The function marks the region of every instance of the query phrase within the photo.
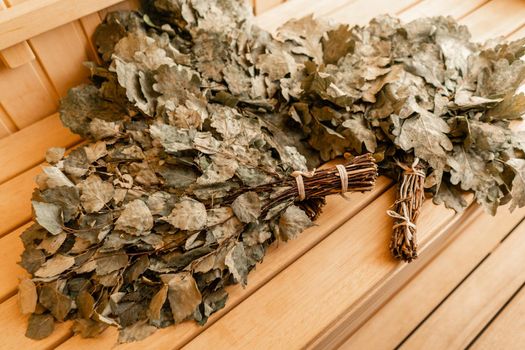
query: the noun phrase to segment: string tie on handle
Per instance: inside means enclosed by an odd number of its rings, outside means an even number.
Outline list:
[[[305,188],[304,185],[303,176],[310,178],[314,176],[316,170],[315,169],[309,172],[299,171],[297,170],[291,173],[291,176],[295,178],[297,186],[299,196],[299,200],[302,201],[306,198]]]

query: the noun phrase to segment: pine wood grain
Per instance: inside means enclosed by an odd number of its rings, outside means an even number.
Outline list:
[[[2,335],[0,338],[0,347],[2,350],[43,349],[52,349],[66,339],[71,336],[70,326],[71,322],[56,324],[54,333],[47,338],[37,341],[25,337],[26,326],[28,317],[21,314],[16,296],[10,298],[6,301],[0,304],[0,323],[2,326]]]
[[[19,237],[20,235],[30,224],[29,223],[20,227],[14,231],[0,239],[0,255],[4,266],[0,270],[0,302],[4,302],[9,297],[13,296],[16,292],[20,277],[28,276],[28,272],[16,263],[20,261],[20,256],[23,250],[23,244]]]
[[[456,229],[457,237],[433,260],[417,275],[398,292],[395,296],[379,309],[377,313],[360,328],[342,345],[341,349],[361,349],[365,348],[378,349],[394,348],[447,297],[476,266],[480,261],[496,247],[500,242],[525,216],[525,208],[510,213],[507,209],[502,207],[496,218],[490,216],[477,207],[476,214],[465,221]]]
[[[79,22],[74,21],[45,32],[29,39],[29,42],[35,54],[38,58],[58,95],[62,97],[66,94],[68,89],[81,83],[86,82],[89,75],[89,70],[83,66],[84,61],[95,60],[94,54],[91,50],[91,45],[85,35]]]
[[[90,50],[90,57],[93,57],[94,61],[100,64],[101,60],[99,56],[95,45],[92,39],[94,33],[97,27],[101,23],[101,19],[99,13],[93,13],[79,19],[84,33],[88,41],[89,46]]]
[[[0,184],[40,163],[44,160],[46,150],[51,147],[61,147],[68,148],[81,141],[80,136],[74,134],[62,125],[58,113],[55,113],[3,139],[0,139],[0,167],[2,170],[0,173]]]
[[[426,349],[463,348],[468,345],[513,294],[525,281],[525,271],[523,267],[525,263],[525,222],[519,225],[458,288],[440,306],[408,339],[400,349]]]
[[[256,17],[256,23],[260,26],[268,31],[273,32],[281,25],[288,20],[294,18],[300,18],[312,14],[316,17],[321,17],[327,13],[349,4],[358,0],[332,0],[328,2],[327,1],[311,0],[290,0],[261,14]]]
[[[328,17],[336,22],[356,24],[363,25],[369,22],[373,17],[384,14],[396,15],[403,12],[421,1],[422,0],[399,0],[395,1],[373,0],[368,0],[366,1],[355,1],[332,12]]]
[[[442,0],[438,1],[434,0],[424,0],[408,9],[400,14],[399,18],[406,22],[414,20],[421,17],[436,16],[451,16],[455,18],[461,18],[475,11],[480,7],[489,2],[491,0],[464,0],[460,1],[454,0]]]
[[[473,36],[476,40],[481,42],[495,37],[511,33],[525,24],[525,7],[522,0],[493,0],[482,6],[473,13],[465,17],[462,23],[469,27]]]
[[[3,107],[0,102],[0,139],[9,135],[17,131],[17,128]]]
[[[286,0],[259,0],[254,2],[254,12],[256,15],[261,14],[283,3]]]
[[[30,201],[32,192],[34,187],[34,179],[41,171],[40,166],[36,166],[0,185],[0,237],[1,237],[25,223],[31,219],[31,205]]]
[[[0,102],[6,112],[17,128],[21,129],[55,112],[58,105],[58,97],[43,71],[36,60],[32,61],[17,68],[12,69],[4,66],[0,66]]]
[[[502,311],[492,323],[481,335],[472,346],[473,350],[511,349],[525,349],[525,289],[523,286],[518,293]]]
[[[5,49],[0,51],[0,59],[7,67],[11,68],[15,68],[27,63],[34,59],[35,57],[27,43],[28,42],[21,42]],[[0,11],[1,11],[7,8],[6,4],[2,1],[0,1]]]
[[[32,0],[18,5],[5,11],[0,12],[0,49],[6,48],[35,36],[42,33],[70,22],[97,11],[120,2],[122,0],[92,0],[88,1],[78,0]]]

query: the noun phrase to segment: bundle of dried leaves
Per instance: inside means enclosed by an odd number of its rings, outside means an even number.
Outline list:
[[[25,247],[21,263],[35,278],[21,282],[22,310],[32,312],[27,335],[38,339],[51,333],[54,320],[75,319],[75,331],[85,336],[96,336],[110,324],[121,328],[120,341],[140,340],[158,328],[192,318],[202,323],[226,302],[225,284],[246,282],[247,275],[272,241],[291,239],[313,222],[326,194],[340,191],[347,173],[349,190],[369,190],[375,178],[375,166],[367,155],[344,167],[316,173],[309,179],[307,170],[347,152],[358,154],[372,152],[385,174],[400,180],[392,251],[407,261],[417,256],[415,222],[423,201],[422,186],[439,202],[460,211],[466,204],[459,190],[474,190],[477,201],[493,214],[498,206],[513,200],[512,207],[525,205],[525,142],[509,128],[509,121],[520,117],[525,109],[525,96],[513,94],[525,75],[525,63],[520,60],[525,42],[473,44],[466,28],[447,18],[427,18],[404,24],[388,16],[375,19],[366,26],[333,25],[308,17],[286,23],[274,36],[253,25],[250,7],[240,0],[148,0],[142,12],[110,13],[94,36],[103,63],[90,65],[93,83],[72,89],[61,105],[61,119],[67,127],[91,141],[63,158],[63,150],[51,149],[47,159],[53,166],[45,168],[32,202],[37,223],[22,235]],[[301,202],[300,179],[309,198]]]
[[[31,314],[26,335],[37,340],[53,332],[54,320],[74,319],[73,331],[87,337],[96,336],[110,325],[120,328],[119,342],[142,339],[161,327],[191,319],[203,324],[211,314],[224,306],[227,298],[225,286],[235,283],[246,284],[249,271],[264,258],[267,247],[276,240],[287,241],[312,225],[312,220],[319,214],[326,195],[351,191],[369,191],[374,187],[378,167],[370,154],[352,157],[342,165],[308,173],[306,158],[289,141],[290,135],[279,128],[271,118],[263,118],[254,112],[274,108],[266,101],[246,100],[244,110],[233,107],[224,86],[206,79],[203,72],[190,65],[193,60],[187,35],[166,27],[159,29],[134,13],[111,14],[95,38],[106,63],[100,67],[90,63],[94,83],[73,88],[61,103],[61,118],[65,125],[90,140],[64,157],[64,149],[50,149],[45,157],[50,164],[37,179],[38,189],[33,193],[32,204],[36,223],[21,235],[25,247],[21,264],[34,278],[21,281],[20,290],[22,312]],[[209,62],[202,69],[216,69]]]

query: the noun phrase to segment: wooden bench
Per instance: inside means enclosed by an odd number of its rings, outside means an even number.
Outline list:
[[[393,182],[381,177],[373,193],[352,195],[350,204],[337,196],[331,197],[316,226],[306,231],[296,240],[271,248],[263,263],[250,274],[248,287],[230,286],[227,306],[211,317],[204,327],[188,322],[163,329],[141,342],[116,346],[133,349],[231,349],[346,348],[350,349],[431,348],[525,348],[525,222],[525,209],[509,212],[503,207],[494,219],[473,203],[461,216],[427,201],[420,222],[421,257],[412,264],[399,263],[390,257],[387,246],[392,224],[385,212],[394,200]],[[71,87],[85,80],[88,74],[80,63],[98,59],[89,37],[108,10],[137,7],[136,1],[100,0],[6,0],[0,7],[0,121],[0,321],[3,331],[0,341],[0,349],[111,349],[116,344],[116,329],[108,329],[97,339],[83,339],[72,334],[69,322],[58,325],[51,337],[36,342],[24,337],[27,318],[18,311],[16,294],[18,278],[27,274],[16,264],[23,247],[18,237],[31,220],[30,196],[46,150],[50,146],[73,147],[82,140],[61,126],[56,110],[59,98]],[[382,13],[394,14],[407,21],[420,16],[449,15],[468,25],[476,41],[498,36],[513,38],[525,36],[525,2],[518,0],[293,0],[283,3],[279,0],[257,0],[255,6],[258,24],[271,31],[288,19],[312,13],[341,22],[362,24]]]

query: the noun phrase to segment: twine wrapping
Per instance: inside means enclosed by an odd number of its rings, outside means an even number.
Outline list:
[[[299,171],[295,171],[291,173],[291,176],[295,178],[299,195],[299,201],[304,201],[302,200],[306,199],[306,194],[304,185],[303,176],[310,178],[314,176],[316,171],[315,169],[309,172]]]

